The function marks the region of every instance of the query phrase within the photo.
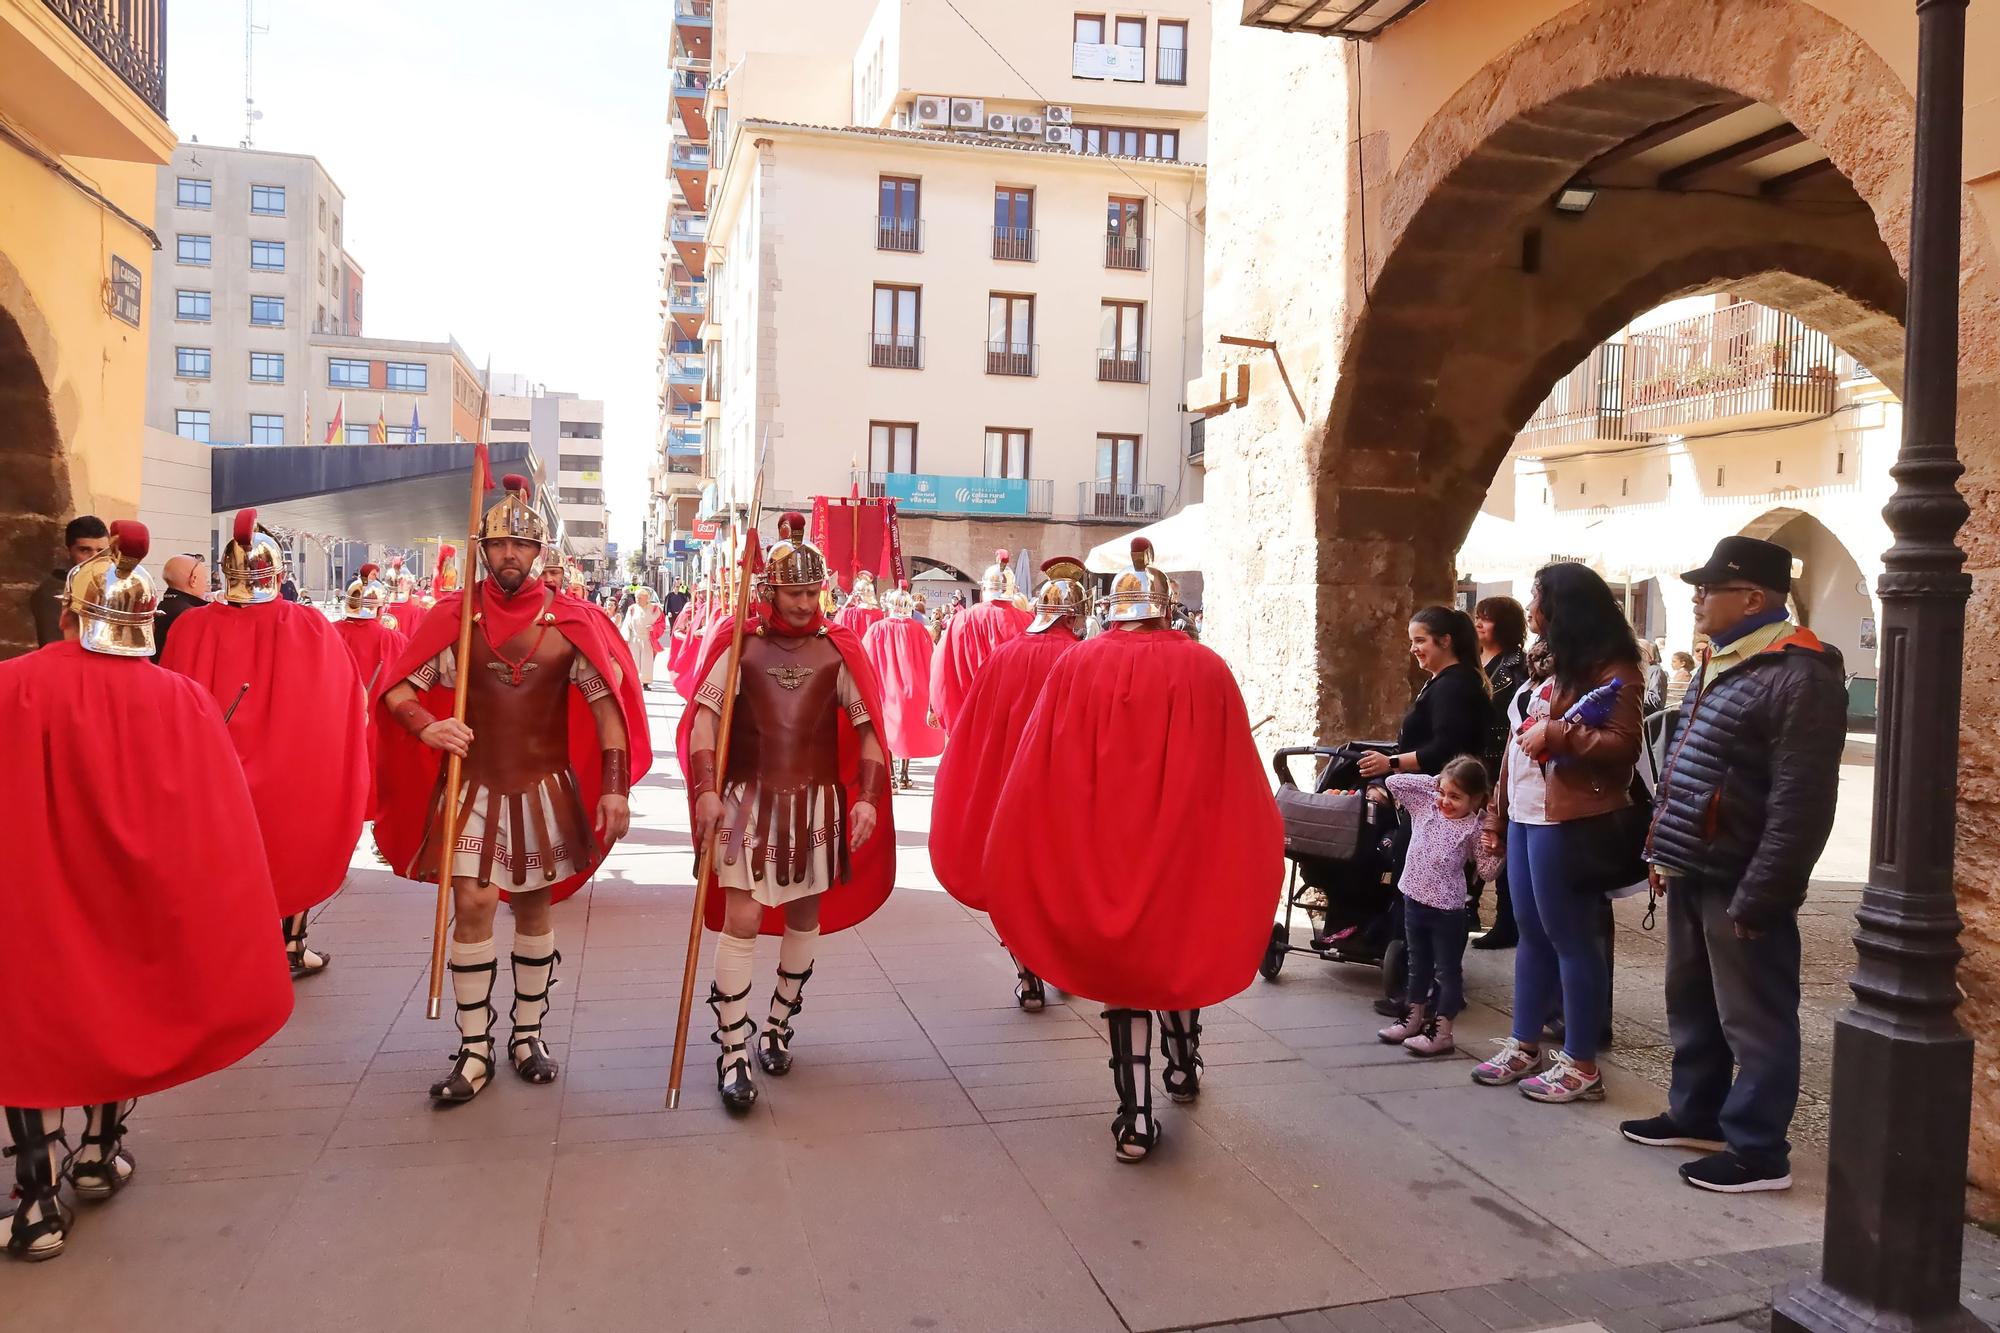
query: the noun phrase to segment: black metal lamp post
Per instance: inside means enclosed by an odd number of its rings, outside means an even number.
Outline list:
[[[1970,512],[1955,485],[1963,470],[1956,447],[1962,134],[1967,0],[1916,0],[1919,34],[1903,439],[1885,517],[1894,537],[1882,577],[1881,696],[1871,873],[1858,915],[1855,1003],[1836,1020],[1824,1255],[1819,1279],[1781,1294],[1772,1313],[1774,1330],[1891,1330],[1912,1333],[1978,1328],[1959,1297],[1974,1044],[1955,1019],[1960,922],[1954,901],[1953,861],[1964,617],[1971,584],[1955,537]]]

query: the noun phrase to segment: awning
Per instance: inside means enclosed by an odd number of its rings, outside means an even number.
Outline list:
[[[1169,573],[1200,572],[1206,559],[1207,529],[1204,505],[1197,503],[1187,505],[1175,513],[1132,534],[1109,541],[1092,548],[1085,560],[1086,567],[1094,573],[1116,573],[1129,567],[1131,542],[1143,537],[1153,544],[1156,566]]]

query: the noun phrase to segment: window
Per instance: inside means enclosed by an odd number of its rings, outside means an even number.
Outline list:
[[[210,414],[209,410],[177,409],[175,414],[176,420],[175,434],[183,438],[203,443],[210,443]]]
[[[604,505],[603,492],[600,488],[577,487],[560,487],[559,492],[559,501],[564,504],[595,506]]]
[[[1113,196],[1108,199],[1105,268],[1141,271],[1146,267],[1144,228],[1144,199]]]
[[[598,440],[602,438],[602,422],[560,421],[558,432],[559,438]]]
[[[490,429],[495,432],[529,432],[531,423],[526,419],[512,419],[492,418],[489,423]]]
[[[428,367],[423,363],[405,363],[392,361],[385,364],[386,387],[392,390],[421,393],[428,391]]]
[[[283,271],[285,267],[285,243],[281,241],[266,241],[252,240],[251,245],[250,265],[253,270],[264,271]]]
[[[212,261],[212,239],[209,235],[197,234],[178,234],[176,240],[176,259],[179,264],[208,266]]]
[[[879,179],[877,249],[918,253],[922,248],[920,209],[920,182],[916,179],[884,176]]]
[[[341,240],[342,230],[340,217],[334,216],[332,223],[331,237],[333,245],[337,248],[341,246]]]
[[[1030,433],[1026,430],[989,427],[985,433],[985,452],[984,475],[988,477],[1024,479],[1029,475],[1029,447]]]
[[[256,215],[271,216],[283,216],[286,212],[286,189],[282,186],[258,185],[251,186],[251,212]]]
[[[212,377],[212,350],[203,347],[177,346],[175,350],[176,368],[176,377],[206,380]]]
[[[328,386],[338,388],[368,388],[370,381],[370,363],[364,359],[342,358],[330,358],[328,362]]]
[[[328,211],[326,198],[322,196],[317,198],[317,226],[322,231],[326,231],[328,223]]]
[[[354,422],[345,422],[344,427],[343,443],[350,445],[371,443],[372,425],[368,423]]]
[[[919,333],[920,309],[920,288],[887,284],[875,284],[870,365],[898,368],[922,368],[922,348]]]
[[[1077,152],[1086,155],[1112,155],[1172,160],[1178,160],[1178,131],[1102,125],[1078,125],[1074,140]]]
[[[1034,190],[1026,188],[1000,186],[995,189],[994,207],[993,258],[1007,260],[1032,261],[1037,258],[1033,216]]]
[[[324,251],[320,251],[317,256],[317,275],[318,285],[324,287],[327,282],[327,257]]]
[[[915,423],[878,422],[870,422],[870,437],[868,470],[872,473],[914,473],[916,469],[916,443],[917,427]]]
[[[211,292],[181,289],[176,292],[176,319],[184,321],[207,322],[211,319],[212,303]]]
[[[212,208],[212,180],[182,177],[177,179],[177,193],[176,202],[178,207],[204,210]]]
[[[279,327],[285,323],[285,309],[284,298],[269,296],[253,296],[251,300],[250,323],[257,326]]]
[[[1143,340],[1144,307],[1141,302],[1103,301],[1101,309],[1098,380],[1131,383],[1145,383]]]
[[[1030,376],[1036,373],[1036,350],[1033,331],[1034,297],[1027,295],[994,293],[989,296],[989,311],[986,370],[988,374]]]
[[[603,523],[593,520],[574,520],[565,522],[564,529],[571,536],[579,538],[599,538],[603,536]]]
[[[264,414],[252,413],[250,417],[250,436],[249,443],[253,445],[284,445],[284,432],[285,420],[282,414]]]
[[[1132,65],[1133,72],[1129,74],[1114,74],[1114,78],[1120,81],[1132,81],[1143,82],[1145,75],[1145,56],[1146,20],[1142,17],[1121,17],[1115,21],[1115,43],[1119,48],[1136,49],[1138,54]]]
[[[250,357],[250,378],[253,383],[283,383],[285,375],[284,358],[283,353],[263,352],[251,352]]]
[[[602,472],[602,455],[559,454],[559,472]]]
[[[1079,14],[1074,15],[1073,42],[1080,45],[1102,45],[1105,39],[1105,17],[1101,14]]]
[[[386,442],[393,444],[417,444],[428,443],[428,428],[420,425],[413,430],[408,426],[390,426],[386,428]]]
[[[1187,81],[1187,22],[1181,21],[1159,20],[1158,27],[1157,82],[1161,84],[1184,85]]]
[[[1122,497],[1135,493],[1137,485],[1136,463],[1140,437],[1131,435],[1099,434],[1097,438],[1093,512],[1098,515],[1123,515],[1127,507],[1122,502]]]

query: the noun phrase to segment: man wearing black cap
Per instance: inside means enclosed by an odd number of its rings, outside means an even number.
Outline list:
[[[1790,1185],[1788,1132],[1800,1081],[1800,939],[1796,915],[1833,823],[1847,713],[1841,654],[1788,617],[1792,554],[1774,543],[1737,535],[1720,541],[1707,564],[1682,576],[1694,588],[1695,628],[1711,642],[1685,699],[1660,783],[1646,851],[1655,892],[1667,897],[1669,926],[1666,999],[1674,1059],[1667,1113],[1621,1125],[1623,1136],[1642,1145],[1705,1149],[1714,1154],[1682,1164],[1680,1174],[1693,1187],[1728,1193],[1786,1189]]]

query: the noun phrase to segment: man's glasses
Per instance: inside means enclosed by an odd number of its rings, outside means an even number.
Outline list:
[[[1703,600],[1716,595],[1727,593],[1749,592],[1757,590],[1753,585],[1695,585],[1694,595],[1697,600]]]

